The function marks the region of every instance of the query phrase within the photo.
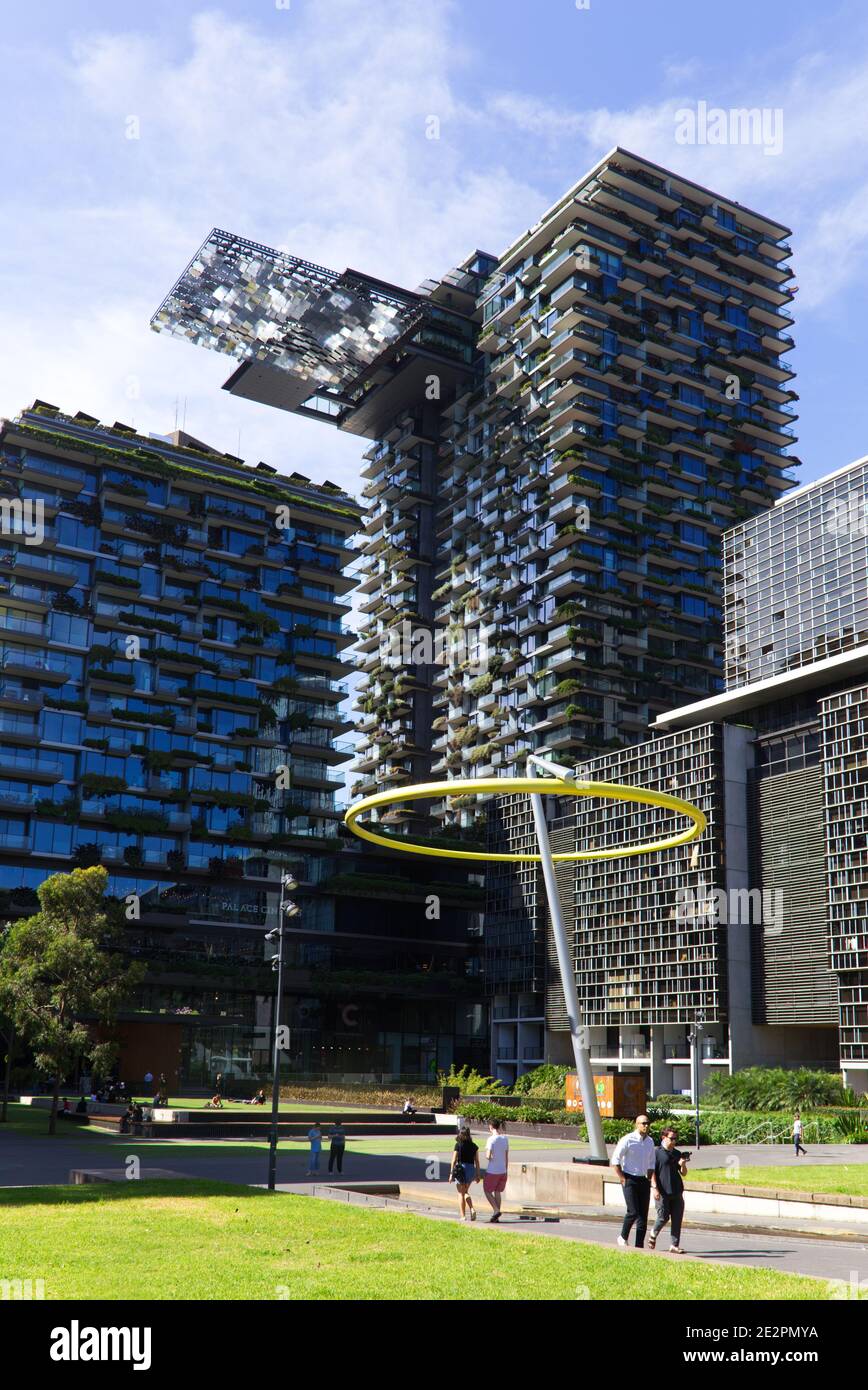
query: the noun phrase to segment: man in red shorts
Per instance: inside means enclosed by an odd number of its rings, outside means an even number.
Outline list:
[[[501,1120],[492,1120],[489,1124],[489,1137],[486,1144],[485,1152],[487,1166],[483,1179],[483,1191],[494,1213],[490,1219],[492,1224],[500,1220],[502,1196],[507,1183],[509,1141],[501,1132]]]

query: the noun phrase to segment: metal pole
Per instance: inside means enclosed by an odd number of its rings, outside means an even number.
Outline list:
[[[692,1037],[693,1043],[693,1080],[695,1119],[695,1148],[700,1149],[700,1097],[701,1075],[701,1042],[703,1031],[704,1014],[699,1014],[695,1019]]]
[[[282,999],[284,927],[284,900],[285,888],[282,876],[280,896],[278,936],[278,972],[275,1008],[273,1051],[273,1078],[271,1124],[269,1150],[268,1179],[268,1190],[275,1191],[278,1138],[279,1102],[280,1015]]]
[[[609,1163],[595,1091],[589,1050],[585,1043],[585,1033],[575,981],[574,969],[562,914],[542,795],[532,793],[530,798],[557,954],[560,974],[587,1130],[592,1162]],[[529,776],[538,776],[533,758],[528,759]]]

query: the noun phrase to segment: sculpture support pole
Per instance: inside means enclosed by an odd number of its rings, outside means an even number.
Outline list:
[[[548,902],[572,1044],[591,1152],[592,1162],[609,1162],[603,1135],[590,1058],[587,1030],[583,1024],[575,980],[574,968],[562,913],[542,796],[532,793],[530,797],[539,849],[540,859]],[[536,759],[531,756],[527,759],[530,776],[536,776]]]

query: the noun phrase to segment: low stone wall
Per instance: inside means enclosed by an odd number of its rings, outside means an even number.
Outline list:
[[[128,1103],[122,1103],[110,1104],[106,1102],[95,1102],[87,1099],[87,1115],[124,1115],[128,1108]],[[46,1096],[21,1095],[20,1103],[36,1109],[50,1111],[52,1104],[52,1097]],[[78,1097],[65,1097],[69,1100],[73,1113],[78,1103]],[[63,1099],[61,1095],[59,1107],[62,1111]]]
[[[690,1181],[685,1190],[686,1212],[688,1221],[691,1213],[731,1214],[801,1220],[855,1224],[868,1229],[868,1199],[844,1194],[812,1193],[781,1189],[748,1187],[735,1183],[710,1183]],[[619,1183],[610,1180],[605,1183],[604,1205],[623,1207],[623,1198]]]
[[[747,1187],[741,1184],[694,1181],[690,1179],[685,1191],[687,1216],[702,1213],[729,1214],[790,1219],[853,1224],[868,1230],[868,1198],[839,1194],[813,1193],[771,1188]],[[513,1201],[562,1206],[602,1206],[623,1209],[623,1195],[620,1183],[607,1168],[580,1164],[521,1162],[513,1158],[509,1171],[508,1198]]]
[[[504,1133],[513,1136],[546,1139],[571,1140],[578,1144],[587,1142],[580,1134],[576,1125],[567,1125],[522,1123],[504,1120]],[[468,1122],[473,1133],[488,1133],[488,1123],[472,1119]]]

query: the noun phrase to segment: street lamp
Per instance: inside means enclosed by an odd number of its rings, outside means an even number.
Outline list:
[[[700,1149],[700,1049],[705,1019],[704,1012],[698,1012],[695,1017],[693,1031],[687,1035],[691,1050],[691,1074],[695,1115],[695,1148]]]
[[[292,875],[284,874],[281,879],[278,926],[264,935],[267,942],[277,942],[278,949],[276,957],[272,959],[272,970],[277,969],[277,984],[274,1008],[273,1031],[273,1073],[272,1104],[268,1172],[268,1190],[275,1191],[278,1137],[279,1107],[280,1014],[282,1006],[284,926],[285,919],[299,915],[301,910],[297,904],[286,897],[286,892],[297,890],[298,882]]]

